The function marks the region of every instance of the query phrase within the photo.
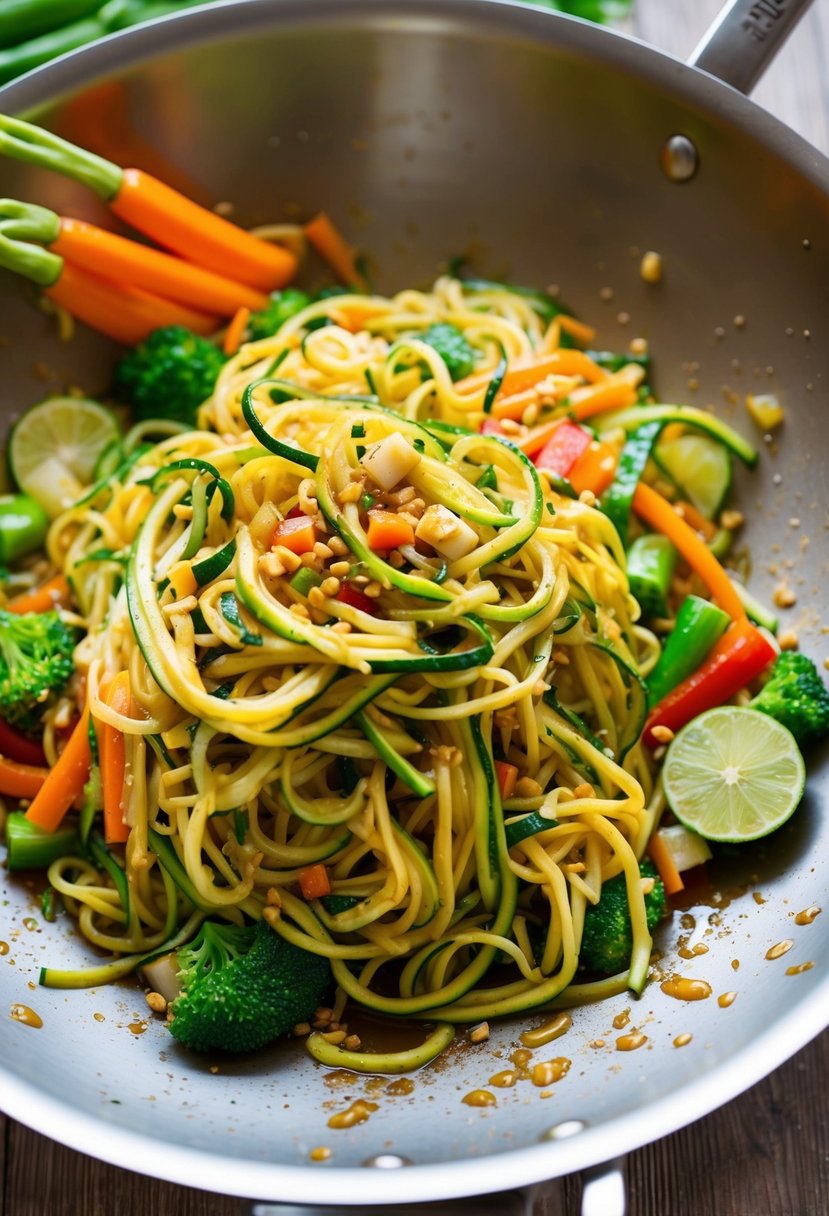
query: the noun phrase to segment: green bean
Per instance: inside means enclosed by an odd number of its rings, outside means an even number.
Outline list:
[[[35,38],[94,13],[101,7],[101,0],[3,0],[0,10],[0,48],[10,47]]]

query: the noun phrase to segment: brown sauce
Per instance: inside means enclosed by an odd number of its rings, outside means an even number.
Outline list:
[[[326,1123],[330,1128],[338,1130],[351,1128],[367,1121],[373,1111],[378,1110],[378,1104],[358,1099],[348,1108],[331,1116]]]
[[[99,1012],[94,1012],[93,1017],[96,1022],[103,1023],[106,1019],[104,1014]]]
[[[785,974],[788,975],[794,975],[801,974],[813,968],[814,964],[811,960],[798,965],[794,965],[787,968]]]
[[[43,1022],[39,1015],[27,1005],[16,1003],[10,1007],[10,1017],[15,1020],[23,1024],[32,1028],[42,1028]]]
[[[148,1023],[144,1021],[136,1021],[128,1024],[128,1028],[134,1036],[138,1036],[144,1033],[148,1028]]]
[[[620,1036],[616,1041],[616,1050],[625,1052],[635,1050],[643,1046],[648,1040],[648,1036],[638,1031],[634,1031],[628,1034]]]
[[[527,1048],[536,1048],[544,1046],[568,1031],[572,1025],[572,1019],[568,1013],[560,1013],[553,1019],[539,1026],[524,1032],[519,1037],[521,1043]]]
[[[321,1162],[330,1159],[332,1155],[332,1150],[326,1146],[318,1146],[309,1151],[309,1159],[314,1162]]]
[[[415,1084],[410,1078],[404,1077],[390,1082],[384,1087],[384,1092],[390,1096],[407,1096],[412,1094],[415,1089]]]
[[[680,1048],[686,1046],[691,1042],[693,1037],[691,1033],[686,1032],[677,1036],[673,1041],[673,1046],[676,1048]]]
[[[775,960],[781,957],[785,954],[793,947],[794,943],[793,939],[784,939],[768,949],[764,957],[768,960]]]
[[[661,989],[665,994],[676,999],[686,1001],[693,1001],[706,999],[712,995],[712,987],[707,981],[691,979],[678,976],[674,976],[662,982]]]
[[[612,1023],[614,1029],[621,1030],[625,1028],[629,1024],[630,1018],[630,1008],[626,1008],[614,1017]]]
[[[511,1070],[504,1070],[495,1074],[489,1079],[489,1083],[497,1088],[510,1088],[514,1087],[519,1078],[518,1072]]]
[[[468,1093],[462,1098],[462,1102],[467,1105],[475,1107],[492,1107],[497,1105],[497,1100],[495,1095],[488,1091],[480,1089],[476,1089]]]
[[[571,1066],[571,1061],[564,1057],[559,1057],[552,1060],[536,1064],[533,1068],[531,1075],[532,1083],[539,1088],[545,1088],[561,1080],[567,1073]]]
[[[0,957],[7,955],[9,953],[10,949],[9,943],[5,941],[0,941]]]
[[[729,991],[721,994],[718,998],[718,1005],[722,1008],[728,1008],[733,1004],[737,997],[737,993],[733,991]]]
[[[800,926],[811,924],[820,913],[822,909],[816,905],[812,905],[796,914],[794,918],[795,923]]]

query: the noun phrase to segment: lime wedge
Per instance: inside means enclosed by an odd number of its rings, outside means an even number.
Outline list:
[[[730,452],[720,443],[706,435],[689,433],[672,440],[666,440],[658,444],[654,452],[654,459],[660,467],[675,483],[690,502],[707,518],[712,519],[722,506],[731,484],[732,476],[732,464]]]
[[[780,827],[791,815],[801,800],[805,781],[805,762],[790,731],[767,715],[748,708],[727,706],[707,711],[685,726],[670,744],[663,770],[664,789],[669,805],[682,823],[708,840],[737,843],[758,839]]]
[[[93,400],[70,397],[54,397],[33,406],[15,424],[9,439],[8,456],[12,474],[19,487],[38,501],[52,518],[75,501],[92,482],[96,464],[103,450],[119,437],[119,428],[111,412]]]

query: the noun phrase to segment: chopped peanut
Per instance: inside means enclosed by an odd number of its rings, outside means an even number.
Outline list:
[[[653,727],[651,732],[654,739],[661,743],[666,744],[672,741],[674,737],[674,732],[668,727],[662,724],[658,724]]]

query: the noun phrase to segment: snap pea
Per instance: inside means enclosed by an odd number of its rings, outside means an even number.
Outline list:
[[[48,33],[60,27],[89,15],[101,7],[101,0],[5,0],[0,9],[0,47],[6,48]]]

